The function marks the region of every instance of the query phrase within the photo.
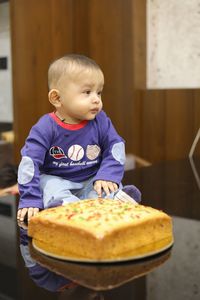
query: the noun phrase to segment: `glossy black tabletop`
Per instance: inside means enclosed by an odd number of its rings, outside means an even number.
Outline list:
[[[124,179],[124,184],[134,184],[141,190],[143,204],[163,210],[172,216],[173,220],[174,234],[175,241],[173,247],[159,254],[146,258],[121,263],[103,264],[84,264],[57,260],[38,253],[32,246],[31,240],[27,239],[26,229],[17,227],[15,215],[17,202],[16,196],[0,197],[0,299],[70,299],[82,300],[87,299],[126,300],[158,300],[162,299],[191,300],[200,299],[200,175],[200,159],[197,158],[191,161],[188,159],[161,163],[127,172]]]

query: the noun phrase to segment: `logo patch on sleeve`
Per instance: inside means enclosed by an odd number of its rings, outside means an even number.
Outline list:
[[[29,157],[27,156],[23,156],[21,161],[19,165],[18,172],[18,183],[24,185],[31,182],[34,176],[35,168],[34,169],[34,164],[33,160]]]
[[[113,144],[111,152],[115,160],[119,162],[120,164],[124,165],[125,161],[125,146],[123,142],[120,142]]]

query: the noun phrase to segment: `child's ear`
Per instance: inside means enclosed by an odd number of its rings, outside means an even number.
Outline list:
[[[57,108],[58,107],[60,107],[60,98],[59,91],[56,89],[51,89],[48,94],[48,97],[50,102],[53,106]]]

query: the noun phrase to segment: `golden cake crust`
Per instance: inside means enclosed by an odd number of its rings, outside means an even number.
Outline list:
[[[47,252],[48,253],[64,257],[70,257],[97,260],[106,260],[124,257],[141,255],[152,251],[153,252],[170,244],[173,240],[171,218],[165,213],[150,207],[129,203],[117,200],[105,199],[84,200],[58,207],[49,209],[42,211],[30,220],[28,228],[28,235],[33,238],[35,246]]]

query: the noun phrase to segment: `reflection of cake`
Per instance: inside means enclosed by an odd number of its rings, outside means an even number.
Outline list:
[[[159,266],[166,262],[170,258],[171,254],[171,249],[163,252],[157,255],[149,257],[145,259],[139,260],[133,260],[128,262],[124,262],[108,264],[89,264],[77,263],[55,259],[51,257],[42,254],[35,250],[31,243],[29,243],[29,248],[31,256],[36,262],[51,271],[65,277],[66,278],[81,285],[93,290],[99,290],[101,291],[115,288],[120,286],[134,279],[145,275],[152,271]]]
[[[95,199],[93,200],[83,200],[63,206],[48,209],[39,213],[29,221],[28,233],[33,239],[35,247],[45,252],[56,256],[96,260],[109,260],[133,256],[138,256],[163,249],[173,242],[171,218],[163,212],[152,208],[139,205],[134,206],[133,204],[116,200],[104,199]]]

